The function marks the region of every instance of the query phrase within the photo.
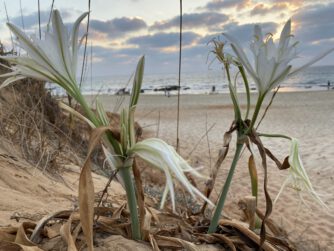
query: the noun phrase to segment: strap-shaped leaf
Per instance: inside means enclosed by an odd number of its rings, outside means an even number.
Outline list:
[[[145,58],[143,55],[139,60],[137,65],[136,72],[134,78],[133,86],[131,96],[129,107],[133,107],[137,105],[139,97],[141,91],[141,87],[143,79],[144,70]]]

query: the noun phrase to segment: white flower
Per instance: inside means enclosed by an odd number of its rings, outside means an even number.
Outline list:
[[[301,199],[304,203],[304,200],[302,196],[302,192],[306,192],[320,205],[325,208],[327,208],[327,206],[322,200],[314,189],[304,167],[299,154],[298,143],[297,139],[291,137],[291,146],[289,158],[288,160],[290,165],[289,172],[288,176],[284,182],[278,194],[275,199],[274,203],[277,201],[284,188],[287,186],[289,186],[298,191]]]
[[[129,150],[129,154],[136,154],[144,160],[153,166],[161,170],[165,173],[166,179],[166,185],[164,193],[162,197],[161,206],[162,208],[164,204],[169,191],[174,212],[175,210],[175,192],[173,182],[173,177],[175,177],[182,185],[193,197],[197,196],[208,202],[209,204],[213,206],[213,203],[207,198],[195,187],[190,183],[185,174],[185,172],[189,172],[195,176],[203,178],[204,177],[193,168],[179,155],[176,152],[172,147],[163,141],[157,138],[150,138],[137,143]]]
[[[296,49],[298,42],[292,42],[291,25],[291,20],[288,20],[285,25],[281,33],[278,45],[274,43],[273,38],[271,34],[265,37],[263,37],[261,26],[255,25],[254,30],[253,40],[251,43],[250,48],[254,57],[254,65],[251,64],[243,50],[235,38],[227,34],[223,34],[231,43],[232,48],[238,58],[247,71],[251,76],[257,86],[260,96],[264,95],[269,91],[277,86],[286,78],[313,64],[334,50],[333,48],[314,58],[309,62],[297,69],[293,70],[292,69],[291,61],[297,57],[297,53]]]
[[[62,87],[72,96],[76,97],[79,91],[76,78],[77,62],[78,52],[81,42],[78,41],[78,32],[81,21],[86,17],[87,13],[82,14],[75,22],[69,35],[67,29],[64,25],[58,10],[54,10],[52,14],[52,30],[45,33],[45,39],[41,40],[35,36],[28,36],[19,28],[13,24],[9,23],[7,24],[13,34],[17,37],[18,46],[25,50],[28,55],[24,56],[20,55],[16,56],[5,56],[1,57],[14,65],[11,67],[12,72],[3,75],[0,77],[9,77],[0,87],[4,87],[17,80],[26,77],[30,77],[59,84]]]

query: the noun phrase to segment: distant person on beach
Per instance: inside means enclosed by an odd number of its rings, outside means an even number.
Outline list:
[[[165,88],[165,96],[170,97],[170,90],[167,88]]]
[[[216,88],[214,84],[212,87],[212,93],[214,93]]]
[[[331,81],[330,83],[329,79],[327,85],[329,91],[331,85]]]

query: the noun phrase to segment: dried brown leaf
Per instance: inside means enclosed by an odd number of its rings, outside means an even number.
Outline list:
[[[15,243],[20,244],[27,246],[36,246],[36,244],[29,239],[26,234],[26,230],[29,229],[34,229],[36,225],[36,224],[28,222],[23,222],[19,227],[16,235],[15,242]]]
[[[1,228],[0,235],[0,251],[42,251],[36,244],[30,241],[26,233],[27,229],[34,229],[36,225],[36,224],[28,222],[24,222],[17,228],[9,227],[5,228]]]
[[[65,240],[68,246],[67,251],[77,251],[76,245],[75,244],[75,240],[72,235],[71,233],[72,215],[71,215],[66,223],[61,227],[60,232],[62,236]]]
[[[79,205],[80,219],[87,244],[89,251],[93,251],[93,229],[94,207],[94,187],[93,182],[90,165],[90,161],[86,161],[80,175],[79,184]]]
[[[93,251],[93,231],[94,209],[94,188],[90,164],[90,158],[92,154],[94,149],[99,142],[102,136],[106,131],[110,131],[112,129],[109,127],[99,127],[92,131],[89,143],[88,153],[83,167],[81,171],[79,182],[79,204],[80,220],[82,225],[82,229],[85,236],[86,241],[89,251]]]
[[[151,207],[147,206],[146,207],[147,211],[151,214],[153,221],[154,222],[157,224],[158,224],[160,223],[159,218],[157,214],[157,210]]]
[[[219,225],[225,226],[229,226],[236,229],[242,233],[245,236],[260,246],[261,244],[260,237],[252,231],[245,227],[241,224],[228,220],[223,219],[219,221]],[[265,241],[262,246],[262,249],[265,251],[278,251],[272,245]]]
[[[258,136],[255,131],[252,131],[251,136],[250,134],[249,138],[253,143],[257,145],[262,161],[262,165],[264,172],[264,181],[263,185],[265,197],[266,205],[266,211],[262,222],[260,234],[261,238],[261,247],[265,241],[266,235],[266,222],[270,215],[272,211],[273,205],[268,189],[268,172],[267,167],[266,152],[265,148],[262,143],[261,139]]]
[[[16,235],[12,234],[6,232],[0,231],[0,241],[4,241],[13,242],[15,241],[15,236]]]
[[[212,235],[225,243],[232,251],[236,251],[236,249],[232,241],[227,237],[221,234],[217,234],[216,233],[212,234]]]
[[[114,211],[112,217],[111,215],[111,219],[116,220],[120,219],[123,211],[124,211],[125,208],[127,204],[125,201],[121,206]]]
[[[151,214],[146,212],[143,217],[141,221],[141,231],[143,240],[148,240],[150,231],[151,229],[152,216]]]
[[[148,237],[150,243],[153,250],[154,251],[160,251],[160,249],[157,242],[152,234],[149,234]]]
[[[256,165],[253,154],[251,154],[249,158],[248,165],[251,182],[252,195],[257,199],[258,193],[258,178]]]
[[[56,217],[62,215],[70,215],[71,211],[67,210],[62,210],[45,216],[40,220],[39,221],[33,231],[33,232],[30,237],[30,240],[35,243],[39,243],[40,239],[40,234],[47,222]]]
[[[46,226],[44,229],[45,233],[44,234],[50,239],[55,238],[55,237],[60,235],[60,228],[63,226],[59,223],[55,224],[50,225],[52,226]]]
[[[206,186],[204,191],[204,195],[208,198],[209,198],[213,189],[217,176],[219,169],[227,155],[229,149],[229,145],[232,138],[232,131],[230,130],[224,134],[223,147],[219,152],[217,160],[212,170],[211,176],[209,180],[206,182]],[[201,210],[202,214],[205,210],[207,205],[207,202],[204,202],[202,207]]]
[[[274,156],[269,149],[265,148],[265,152],[269,158],[270,158],[274,161],[276,165],[280,170],[284,170],[289,168],[290,166],[289,162],[288,161],[289,156],[287,156],[284,160],[282,164],[275,156]]]
[[[161,241],[167,242],[170,246],[170,247],[174,246],[175,247],[184,248],[185,250],[192,251],[200,251],[200,250],[196,245],[192,243],[178,238],[172,237],[160,236],[157,235],[155,236],[157,240],[159,246],[163,244],[162,243]]]
[[[228,147],[230,143],[232,138],[232,134],[231,131],[229,131],[225,133],[224,136],[223,141],[223,145],[224,147]]]
[[[43,250],[36,246],[27,246],[16,243],[3,241],[0,241],[0,251],[43,251]]]

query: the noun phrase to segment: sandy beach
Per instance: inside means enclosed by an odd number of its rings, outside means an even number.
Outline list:
[[[326,250],[332,250],[334,246],[334,200],[333,195],[334,181],[334,139],[333,135],[334,107],[334,92],[329,90],[324,92],[297,92],[279,93],[276,97],[273,104],[258,131],[264,133],[276,133],[288,135],[299,139],[301,156],[305,167],[316,190],[329,208],[327,212],[313,202],[307,194],[303,193],[307,205],[303,204],[297,191],[291,188],[286,188],[274,207],[272,217],[279,225],[283,226],[294,240],[309,250],[317,250],[318,245]],[[210,174],[210,168],[216,160],[218,152],[222,145],[223,134],[229,127],[233,119],[233,111],[229,95],[182,95],[181,99],[180,122],[180,154],[191,162],[193,166],[203,167],[202,173]],[[141,95],[136,116],[137,120],[143,127],[146,136],[158,136],[175,146],[176,140],[177,97],[173,94],[170,98],[163,96]],[[250,186],[247,162],[249,154],[246,150],[240,159],[225,209],[228,215],[239,217],[235,213],[239,211],[237,203],[239,199],[250,194]],[[279,170],[273,162],[268,160],[269,190],[272,198],[275,198],[288,172]],[[281,161],[289,154],[290,144],[288,140],[273,138],[263,138],[264,143]],[[234,142],[232,142],[230,151],[219,172],[216,189],[212,196],[214,201],[225,179],[233,154]],[[107,110],[114,110],[119,96],[102,96],[98,98],[104,105]],[[257,160],[258,173],[262,178],[262,170],[259,154]],[[261,189],[259,208],[264,209],[264,197]],[[240,103],[244,104],[245,98],[242,94],[239,98]],[[254,93],[251,100],[257,100]],[[208,128],[209,130],[207,138],[205,135]],[[127,104],[126,98],[122,104]],[[198,181],[203,185],[205,181]]]
[[[272,218],[276,223],[287,231],[290,238],[296,242],[300,250],[334,250],[334,200],[333,195],[334,181],[334,138],[332,132],[334,117],[334,90],[323,92],[301,92],[279,93],[258,131],[264,133],[276,133],[288,135],[299,139],[301,155],[305,167],[316,190],[321,196],[329,209],[325,210],[313,202],[307,194],[303,194],[306,205],[301,202],[298,192],[290,188],[286,188],[274,207]],[[1,201],[0,225],[18,224],[14,219],[48,214],[58,210],[67,210],[77,207],[77,191],[79,172],[82,160],[75,161],[75,165],[62,165],[62,180],[55,181],[25,161],[3,140],[1,145],[0,166],[2,170],[0,179]],[[233,111],[229,95],[181,95],[180,112],[180,154],[195,167],[201,167],[203,174],[210,175],[210,169],[213,165],[221,148],[224,132],[229,128],[233,118]],[[144,137],[160,137],[175,146],[176,140],[177,97],[173,95],[169,97],[154,95],[142,95],[136,113],[136,119],[143,128]],[[242,213],[238,205],[239,200],[251,194],[250,182],[247,163],[249,154],[246,150],[242,155],[236,170],[225,208],[225,214],[234,219],[240,219]],[[275,164],[269,159],[268,163],[269,181],[269,190],[271,197],[275,198],[286,176],[289,171],[279,171]],[[289,153],[290,142],[284,139],[263,138],[264,145],[282,161]],[[225,180],[233,155],[235,140],[234,136],[229,153],[219,171],[215,189],[210,198],[215,201]],[[120,96],[111,96],[103,95],[98,98],[104,105],[107,110],[114,111],[118,105]],[[94,175],[96,192],[100,192],[106,183],[107,179],[98,175]],[[264,212],[263,179],[260,178],[260,194],[258,207]],[[113,194],[122,194],[122,190],[118,183],[113,182],[110,192],[114,195],[113,200],[119,198]],[[260,158],[257,153],[257,166],[259,177],[263,177]],[[203,188],[206,180],[197,180],[198,187]],[[240,102],[243,108],[245,96],[240,95]],[[128,95],[123,101],[122,105],[127,105]],[[161,184],[163,179],[158,178]],[[254,93],[252,100],[256,98]]]

